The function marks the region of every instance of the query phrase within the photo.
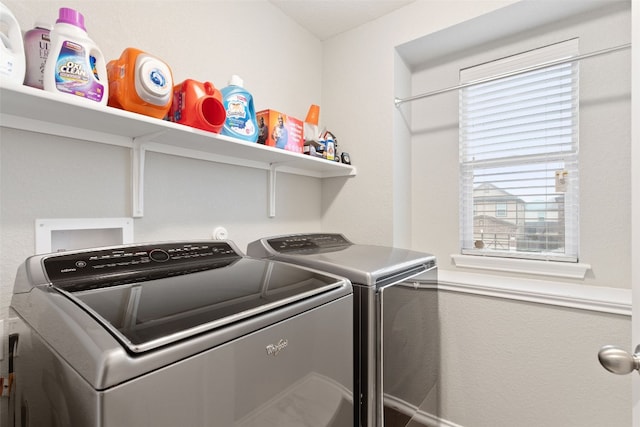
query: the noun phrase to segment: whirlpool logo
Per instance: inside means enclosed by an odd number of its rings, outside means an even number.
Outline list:
[[[272,356],[276,356],[283,350],[288,346],[288,340],[286,339],[281,339],[275,344],[270,344],[266,346],[266,351],[268,355]]]

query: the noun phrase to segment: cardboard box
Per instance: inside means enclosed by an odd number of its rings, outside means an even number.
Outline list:
[[[296,118],[286,115],[274,110],[269,109],[257,112],[258,132],[259,130],[258,142],[267,145],[299,153],[303,153],[304,142],[303,131],[303,122]]]

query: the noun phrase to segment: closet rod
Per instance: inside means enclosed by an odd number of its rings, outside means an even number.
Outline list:
[[[461,84],[455,86],[437,90],[405,98],[395,98],[394,103],[397,108],[402,104],[408,102],[452,91],[461,89],[479,84],[485,83],[504,78],[552,66],[576,61],[614,52],[621,50],[631,48],[631,43],[621,45],[593,52],[549,62],[498,75]]]

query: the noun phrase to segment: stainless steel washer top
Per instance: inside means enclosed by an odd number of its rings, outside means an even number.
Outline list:
[[[436,266],[435,256],[428,254],[399,248],[369,245],[354,244],[341,234],[331,233],[313,233],[309,234],[297,234],[269,237],[260,239],[249,244],[246,252],[251,257],[276,259],[333,273],[347,278],[354,284],[380,288],[392,283],[407,279]]]
[[[200,241],[196,242],[170,242],[102,248],[34,256],[26,260],[18,272],[11,308],[84,378],[96,389],[104,389],[164,366],[275,322],[352,293],[351,284],[343,278],[282,263],[247,258],[231,241]]]

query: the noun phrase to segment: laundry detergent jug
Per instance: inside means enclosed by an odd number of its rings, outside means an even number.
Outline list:
[[[164,118],[168,112],[172,103],[173,80],[172,73],[168,65],[159,59],[138,49],[128,48],[123,51],[119,59],[110,61],[106,64],[109,84],[109,92],[108,105],[114,107],[157,118]]]
[[[60,8],[58,18],[51,32],[51,44],[44,75],[44,89],[51,92],[73,95],[75,99],[84,99],[106,105],[108,100],[108,84],[106,66],[103,55],[97,46],[88,36],[84,23],[84,16],[73,9],[67,8]]]
[[[229,85],[221,90],[226,114],[226,119],[222,130],[222,134],[245,140],[251,142],[256,142],[258,138],[258,128],[252,95],[248,91],[244,89],[242,80],[238,75],[233,75],[230,80]]]
[[[174,87],[173,94],[173,99],[170,110],[169,119],[171,121],[204,130],[216,133],[220,132],[225,122],[226,115],[222,100],[222,93],[209,82],[199,82],[191,79],[187,79]]]
[[[22,85],[25,75],[26,65],[23,41],[20,27],[18,22],[12,13],[4,4],[0,3],[0,78],[3,83]]]
[[[24,36],[24,44],[26,63],[26,72],[24,82],[25,85],[42,89],[44,88],[44,73],[50,45],[50,30],[48,24],[41,22],[37,22],[34,28],[26,32]]]

